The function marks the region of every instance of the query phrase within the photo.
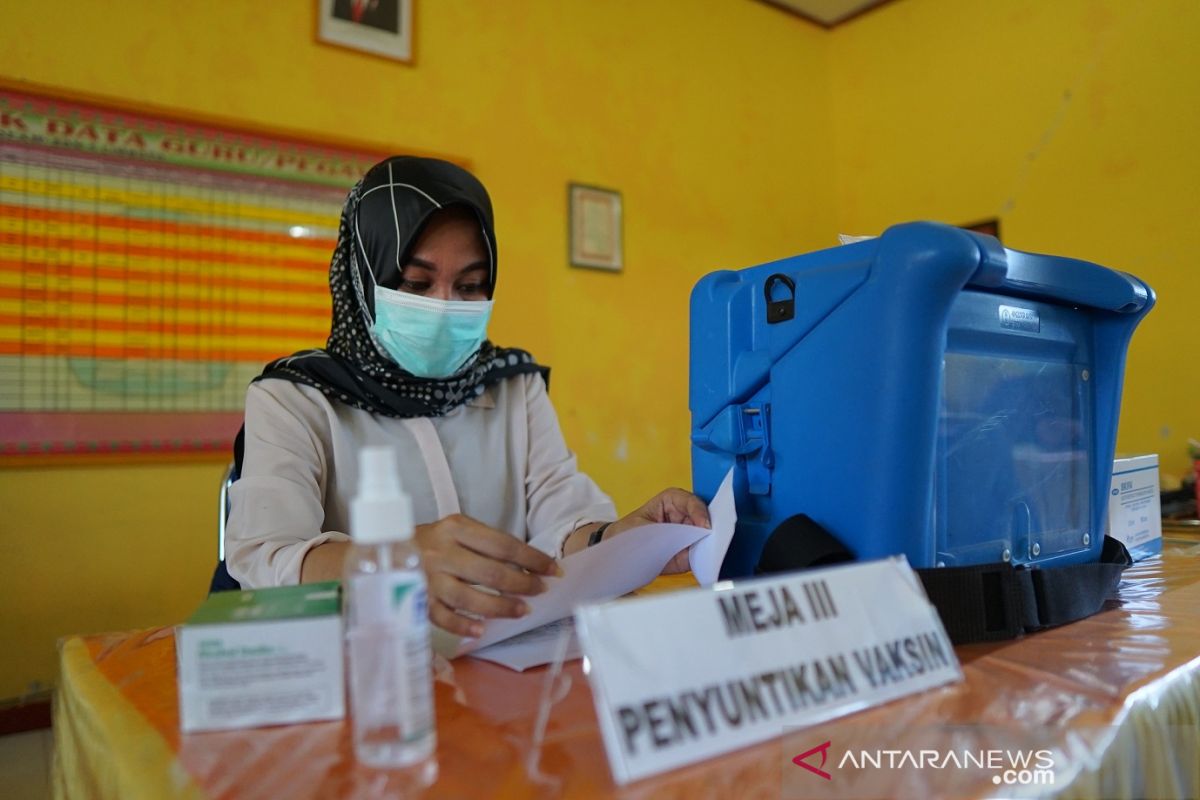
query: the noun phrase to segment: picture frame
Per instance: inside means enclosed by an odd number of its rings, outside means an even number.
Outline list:
[[[569,261],[572,266],[619,272],[623,271],[623,239],[622,198],[619,191],[585,184],[568,183],[569,234]]]
[[[414,43],[413,36],[414,0],[315,0],[317,18],[316,38],[319,43],[350,49],[408,64],[413,64]]]

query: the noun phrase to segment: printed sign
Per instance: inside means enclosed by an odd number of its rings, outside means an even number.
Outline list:
[[[623,784],[784,734],[784,729],[821,722],[961,679],[961,669],[941,622],[907,562],[898,558],[719,585],[714,588],[581,607],[575,615],[613,778]]]
[[[329,331],[330,301],[327,276],[345,190],[385,153],[231,128],[0,88],[0,465],[85,462],[100,458],[227,457],[241,420],[246,387],[268,361],[324,342]]]
[[[344,191],[381,157],[377,154],[357,152],[279,138],[232,131],[65,101],[0,90],[0,141],[37,145],[56,150],[84,152],[189,167],[197,167],[329,185]]]

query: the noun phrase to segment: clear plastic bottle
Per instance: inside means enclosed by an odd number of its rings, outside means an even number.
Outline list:
[[[349,691],[355,752],[360,763],[381,768],[423,767],[431,781],[437,770],[433,756],[436,743],[426,585],[418,550],[412,540],[413,526],[410,501],[400,485],[396,450],[385,447],[368,447],[361,451],[359,490],[349,509],[352,544],[346,559],[344,589]]]

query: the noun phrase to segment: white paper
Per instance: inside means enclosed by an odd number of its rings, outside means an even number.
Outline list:
[[[897,698],[960,680],[963,675],[944,627],[907,562],[901,557],[735,582],[719,589],[655,595],[580,608],[576,615],[577,631],[590,666],[588,676],[613,776],[619,785],[781,735],[787,726],[808,726],[882,704]]]
[[[574,617],[567,617],[469,653],[471,657],[489,661],[519,672],[532,667],[550,663],[555,656],[560,636],[566,635],[570,638],[563,661],[578,659],[582,656],[582,650],[575,632]]]
[[[689,551],[689,562],[690,568],[698,583],[705,588],[711,587],[716,581],[725,556],[733,536],[737,518],[733,492],[733,469],[731,468],[723,480],[709,507],[711,526],[711,534],[692,545]]]
[[[525,599],[532,610],[521,619],[496,619],[487,623],[484,634],[478,639],[464,639],[459,642],[455,655],[470,653],[571,615],[579,605],[613,599],[643,586],[655,578],[677,553],[689,548],[689,565],[698,582],[707,588],[715,582],[734,532],[736,516],[732,485],[734,472],[730,469],[709,506],[711,529],[672,523],[658,523],[641,526],[566,557],[559,563],[565,575],[560,578],[543,578],[550,588],[542,594]],[[499,658],[483,657],[517,670],[551,662],[554,653],[555,639],[535,637],[512,654],[501,652]],[[568,658],[577,658],[581,653],[575,647]]]
[[[853,244],[877,238],[876,236],[870,235],[855,235],[839,234],[838,236],[839,244],[844,245]]]
[[[456,654],[462,655],[570,615],[578,605],[612,599],[644,586],[656,577],[675,555],[710,533],[707,529],[681,524],[659,523],[642,526],[570,555],[558,562],[564,574],[559,578],[543,578],[549,588],[543,594],[525,598],[531,612],[519,619],[493,619],[486,623],[483,635],[477,639],[463,639]]]

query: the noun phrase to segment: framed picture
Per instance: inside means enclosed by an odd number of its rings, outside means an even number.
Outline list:
[[[572,183],[569,187],[569,258],[572,266],[594,268],[620,272],[623,268],[622,243],[622,201],[619,191]]]
[[[413,0],[316,0],[317,14],[317,38],[319,42],[357,50],[412,64],[413,56]]]

